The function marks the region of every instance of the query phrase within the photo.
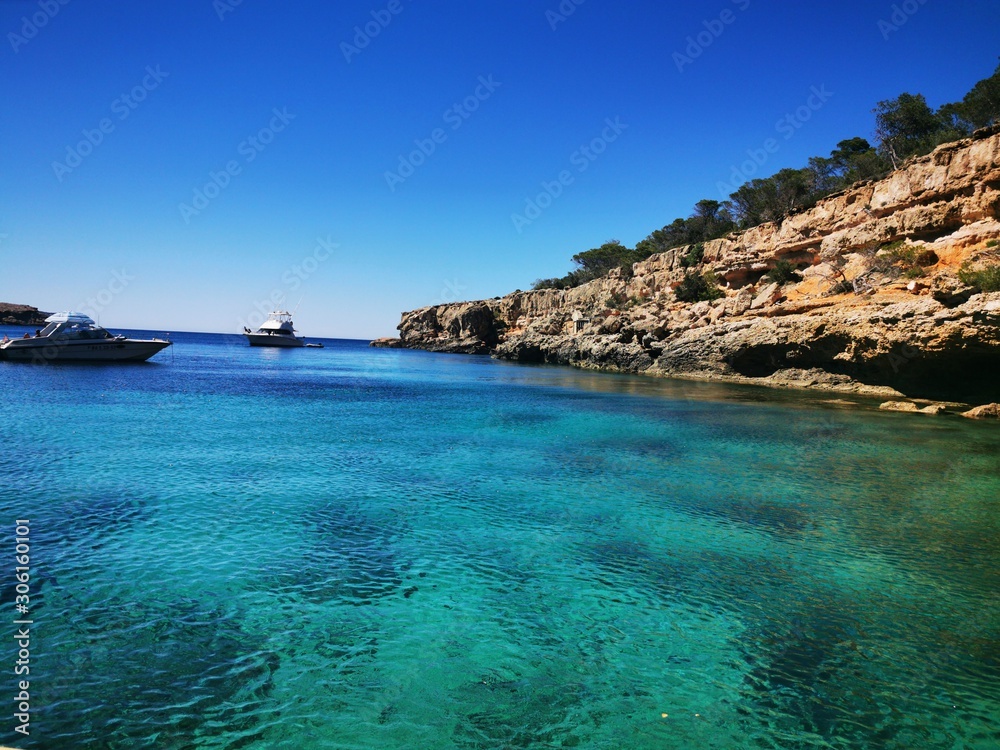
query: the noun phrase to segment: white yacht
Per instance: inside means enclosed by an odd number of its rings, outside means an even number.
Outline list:
[[[144,362],[163,349],[171,345],[170,341],[158,339],[144,340],[127,338],[122,335],[114,335],[97,324],[86,314],[74,312],[64,312],[52,315],[45,320],[47,325],[33,336],[26,334],[24,338],[10,340],[5,336],[0,345],[0,359],[41,363],[54,362]]]
[[[273,311],[268,318],[255,332],[244,326],[244,334],[247,338],[251,346],[282,347],[304,347],[305,339],[296,335],[291,315],[286,311]]]

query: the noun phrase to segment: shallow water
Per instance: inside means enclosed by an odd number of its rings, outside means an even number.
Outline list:
[[[0,522],[12,570],[15,518],[31,519],[31,735],[25,742],[10,719],[0,719],[0,743],[39,748],[995,748],[1000,742],[1000,605],[998,594],[1000,431],[994,425],[837,407],[820,397],[506,364],[483,358],[368,349],[362,342],[328,341],[326,350],[251,350],[237,337],[177,334],[175,347],[136,367],[0,365]],[[13,614],[14,578],[6,573],[3,602]],[[16,647],[5,637],[0,659],[12,666]],[[6,695],[17,694],[12,668],[4,667]]]

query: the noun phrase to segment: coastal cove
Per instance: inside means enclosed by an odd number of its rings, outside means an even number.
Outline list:
[[[1000,1],[795,3],[562,0],[535,2],[80,2],[0,2],[8,43],[0,259],[0,599],[8,618],[0,636],[1,750],[1000,750]]]
[[[647,378],[416,351],[371,349],[362,341],[324,340],[325,349],[253,349],[241,336],[176,333],[169,355],[133,366],[0,364],[1,412],[5,517],[30,507],[32,574],[32,738],[34,747],[456,748],[521,746],[667,748],[994,748],[1000,739],[1000,611],[997,573],[1000,434],[993,425],[877,411],[870,400],[756,387]],[[8,722],[0,730],[0,744],[23,746]],[[0,658],[12,663],[14,644],[6,641]]]
[[[808,388],[902,399],[987,404],[1000,401],[996,375],[1000,354],[1000,128],[978,130],[973,137],[940,146],[928,155],[912,158],[883,180],[863,182],[783,218],[705,242],[671,248],[569,288],[537,288],[487,300],[440,304],[402,313],[398,339],[378,339],[372,345],[460,353],[487,353],[512,361],[563,364],[581,368],[792,388]],[[613,241],[591,252],[628,250]]]

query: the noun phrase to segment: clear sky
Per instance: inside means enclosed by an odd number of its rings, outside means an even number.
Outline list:
[[[756,177],[827,154],[842,138],[873,135],[872,106],[905,91],[924,94],[933,107],[957,99],[996,67],[1000,53],[1000,4],[996,0],[804,3],[799,0],[633,0],[343,0],[337,1],[193,0],[147,3],[118,0],[0,0],[0,132],[0,300],[96,313],[107,327],[234,332],[277,297],[296,310],[296,325],[305,335],[367,338],[394,334],[400,312],[437,302],[498,296],[571,269],[570,256],[616,237],[630,246],[707,198],[723,198],[719,186],[770,137],[781,142]]]

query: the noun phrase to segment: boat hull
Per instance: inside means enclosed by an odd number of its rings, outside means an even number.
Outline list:
[[[13,362],[55,363],[60,362],[144,362],[166,347],[170,346],[172,342],[155,339],[148,340],[69,341],[65,342],[45,341],[30,339],[20,340],[16,339],[0,348],[0,359]]]
[[[252,333],[245,335],[251,346],[267,347],[296,348],[304,346],[304,339],[297,337]]]

